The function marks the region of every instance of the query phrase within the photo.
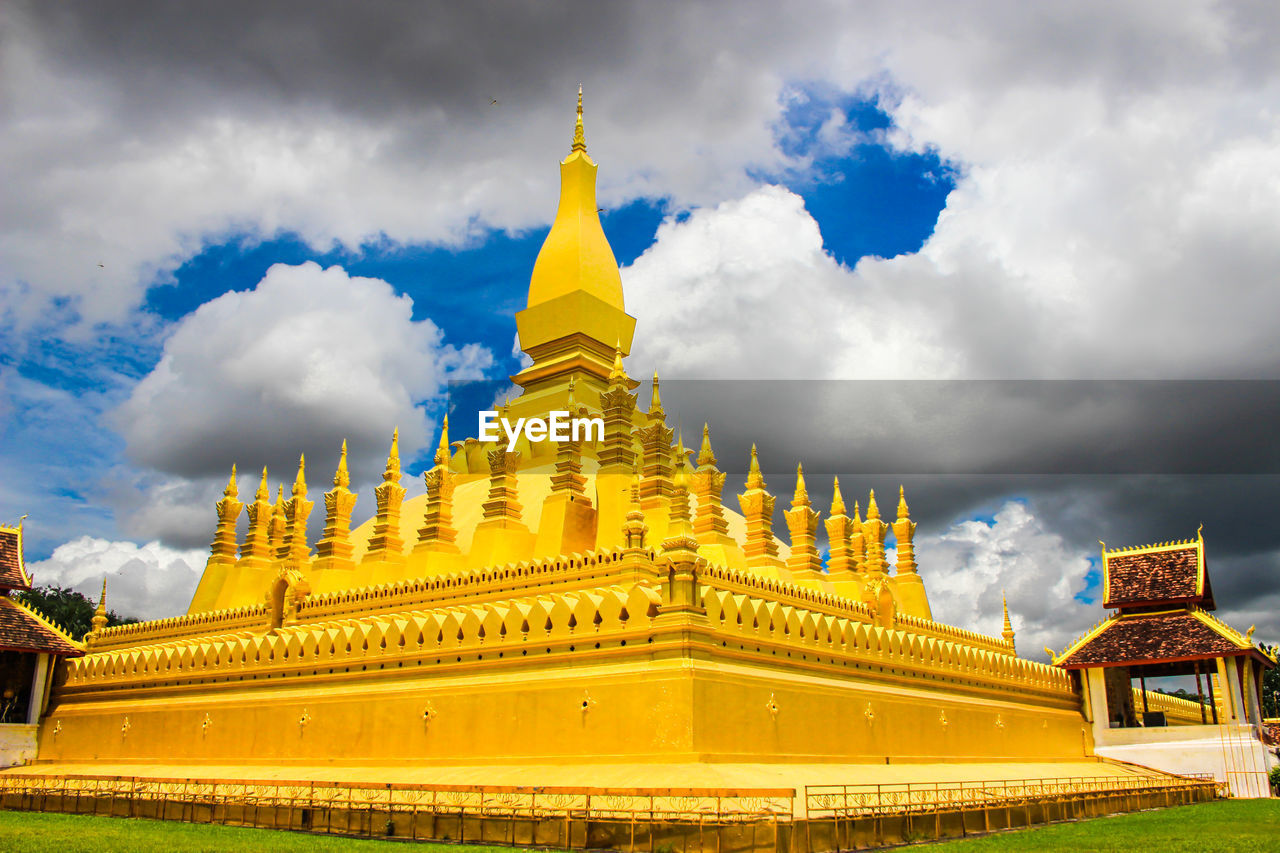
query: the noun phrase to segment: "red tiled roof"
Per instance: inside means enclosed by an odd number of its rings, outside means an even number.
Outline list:
[[[1150,663],[1242,654],[1252,651],[1252,645],[1241,645],[1246,641],[1230,628],[1203,614],[1199,616],[1189,609],[1154,613],[1120,614],[1111,618],[1072,647],[1055,663],[1066,668],[1131,663]]]
[[[22,549],[22,535],[21,528],[0,527],[0,589],[18,589],[25,590],[31,588],[31,580],[25,571]]]
[[[1189,542],[1182,547],[1150,549],[1104,553],[1104,574],[1105,580],[1104,607],[1122,607],[1128,605],[1198,602],[1210,597],[1200,542]],[[1209,607],[1213,606],[1210,600],[1204,603]]]
[[[69,637],[46,620],[6,596],[0,596],[0,650],[48,653],[63,656],[80,656],[84,654],[84,650]]]

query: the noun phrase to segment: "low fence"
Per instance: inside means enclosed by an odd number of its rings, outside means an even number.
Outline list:
[[[809,851],[845,851],[923,840],[951,838],[1138,810],[1202,802],[1226,795],[1225,787],[1206,773],[1184,776],[1082,777],[998,781],[829,786],[806,786],[805,797],[807,815],[804,848]]]
[[[1208,800],[1220,794],[1213,780],[1187,777],[1094,777],[991,782],[805,787],[803,802],[797,802],[796,789],[634,789],[473,786],[262,780],[209,780],[113,776],[0,774],[0,808],[145,818],[361,836],[579,849],[609,849],[654,853],[826,853],[909,841],[965,835],[1039,823]]]

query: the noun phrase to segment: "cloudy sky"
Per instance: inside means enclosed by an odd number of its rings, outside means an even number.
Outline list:
[[[917,552],[939,617],[979,630],[998,631],[1000,589],[1007,588],[1023,651],[1059,648],[1097,618],[1097,539],[1123,544],[1187,537],[1203,522],[1222,616],[1280,640],[1280,531],[1276,527],[1280,286],[1280,11],[1273,2],[483,4],[213,3],[17,3],[0,7],[0,520],[27,514],[28,550],[39,578],[94,590],[102,573],[117,574],[115,608],[151,617],[185,610],[213,528],[212,505],[232,463],[291,477],[298,451],[319,462],[311,482],[322,484],[344,436],[367,493],[397,424],[413,474],[426,462],[450,380],[499,379],[517,369],[513,318],[557,200],[557,160],[567,152],[577,84],[585,85],[588,147],[600,165],[600,200],[638,330],[630,370],[683,380],[686,425],[709,417],[733,459],[759,441],[775,492],[787,492],[793,463],[842,479],[847,497],[906,484],[919,527]],[[793,396],[767,407],[712,400],[706,380],[827,380],[754,386]]]

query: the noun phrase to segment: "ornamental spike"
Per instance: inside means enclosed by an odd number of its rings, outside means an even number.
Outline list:
[[[757,446],[753,443],[750,454],[750,465],[746,485],[746,489],[764,489],[766,484],[761,471],[758,459]]]
[[[897,509],[897,519],[905,519],[909,517],[909,509],[905,498],[904,487],[900,485],[899,501]]]
[[[393,436],[386,465],[383,476],[384,481],[391,482],[399,482],[401,475],[401,467],[398,446],[398,426],[393,431]]]
[[[236,472],[236,465],[233,463],[228,483],[224,491],[224,497],[230,498],[234,498],[238,497],[238,490]]]
[[[448,415],[446,414],[443,419],[441,436],[439,445],[434,458],[435,464],[442,464],[447,466],[450,461],[450,447],[448,435]]]
[[[586,153],[586,147],[583,123],[583,94],[582,87],[580,84],[578,92],[577,110],[575,127],[571,151]]]
[[[798,464],[797,469],[797,478],[795,491],[793,499],[791,503],[792,507],[809,506],[810,502],[804,478],[802,464]]]
[[[620,343],[620,339],[616,339],[615,354],[612,368],[609,375],[611,383],[625,382],[628,378],[623,363],[623,355]]]
[[[255,501],[260,502],[268,502],[270,498],[268,482],[268,468],[264,466],[260,483],[255,496]]]
[[[874,489],[870,489],[869,500],[867,511],[867,518],[868,520],[880,518],[880,513],[876,502]]]
[[[93,632],[100,632],[106,627],[108,619],[106,613],[105,603],[107,582],[107,578],[104,573],[101,595],[94,612],[91,622],[91,628]]]
[[[292,495],[305,495],[307,491],[307,485],[305,479],[305,453],[301,454],[297,473],[292,490]]]
[[[348,488],[350,484],[350,480],[347,461],[347,442],[345,438],[342,444],[339,463],[333,481],[334,487]]]
[[[709,429],[709,425],[704,423],[702,439],[700,450],[696,460],[698,466],[701,467],[715,464],[716,460],[711,447]]]
[[[833,484],[833,493],[831,509],[831,516],[841,516],[846,514],[846,507],[840,489],[838,476],[835,476]]]

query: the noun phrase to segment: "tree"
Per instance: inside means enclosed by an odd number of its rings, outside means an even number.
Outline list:
[[[79,592],[55,585],[34,587],[30,590],[17,592],[15,598],[36,610],[48,619],[64,628],[70,636],[80,642],[91,629],[91,622],[96,609],[96,603]],[[107,615],[107,626],[139,622],[136,618],[118,616],[115,612],[108,610]]]
[[[1262,681],[1262,702],[1264,718],[1280,717],[1280,667],[1274,667],[1265,671]],[[1280,647],[1274,644],[1259,643],[1259,648],[1269,657],[1275,660]]]

